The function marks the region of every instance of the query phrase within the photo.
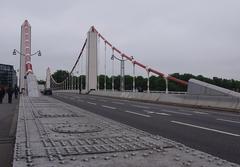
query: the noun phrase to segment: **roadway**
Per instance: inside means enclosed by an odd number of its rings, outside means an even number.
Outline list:
[[[206,109],[207,110],[183,107],[150,103],[120,99],[88,95],[82,95],[70,93],[56,93],[52,96],[62,101],[79,107],[86,110],[106,117],[145,131],[155,135],[159,135],[184,144],[195,149],[208,153],[226,160],[240,164],[240,114]]]

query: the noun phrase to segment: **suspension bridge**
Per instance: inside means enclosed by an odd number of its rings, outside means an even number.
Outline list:
[[[45,89],[53,90],[53,96],[44,96],[39,93],[36,77],[33,72],[30,57],[30,25],[26,20],[23,26],[21,50],[21,68],[20,87],[23,92],[20,99],[13,167],[34,166],[48,167],[59,166],[139,166],[159,167],[172,166],[226,166],[239,166],[239,152],[240,148],[239,141],[239,124],[240,94],[232,91],[192,79],[187,82],[166,74],[139,61],[135,57],[128,55],[117,48],[93,26],[89,30],[85,40],[78,56],[72,58],[77,59],[63,80],[59,83],[51,73],[51,68],[47,68]],[[151,92],[150,87],[150,75],[155,75],[164,78],[166,87],[164,92]],[[138,92],[136,82],[136,72],[143,73],[147,76],[146,91]],[[168,90],[168,81],[172,81],[187,88],[187,92],[172,92]],[[130,91],[125,89],[125,74],[132,75],[132,86]],[[116,86],[116,75],[120,75],[120,91]],[[100,86],[100,75],[103,70],[104,84]],[[106,83],[109,75],[112,83]],[[233,112],[219,111],[221,110],[228,110]]]

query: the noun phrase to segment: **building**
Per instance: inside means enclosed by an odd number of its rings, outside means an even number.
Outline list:
[[[17,77],[16,72],[13,67],[12,65],[0,64],[0,86],[8,87],[10,84],[13,88],[15,85],[16,83],[17,85]]]

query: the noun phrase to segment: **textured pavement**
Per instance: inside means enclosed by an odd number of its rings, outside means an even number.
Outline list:
[[[51,167],[65,166],[66,167],[79,166],[104,167],[116,166],[125,167],[123,166],[153,167],[157,166],[161,167],[194,166],[198,167],[235,166],[240,166],[191,148],[159,136],[152,135],[148,133],[95,114],[74,106],[62,102],[46,96],[35,98],[22,97],[19,106],[19,113],[14,158],[14,167],[32,166]],[[98,111],[101,112],[101,107]]]

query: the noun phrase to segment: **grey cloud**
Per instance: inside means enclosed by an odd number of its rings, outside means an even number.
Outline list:
[[[20,36],[20,27],[24,20],[28,19],[32,27],[32,51],[41,49],[43,57],[33,57],[33,61],[34,71],[39,78],[45,79],[45,71],[47,67],[51,67],[53,71],[61,68],[66,70],[70,69],[75,60],[86,37],[86,33],[91,25],[95,25],[98,30],[117,47],[123,51],[148,65],[167,73],[172,73],[174,72],[200,74],[211,77],[215,76],[229,78],[240,79],[239,71],[240,53],[239,45],[240,41],[240,24],[239,20],[240,12],[240,1],[236,0],[227,1],[225,0],[203,0],[199,1],[185,0],[145,0],[141,1],[133,0],[129,1],[125,0],[119,1],[105,0],[79,1],[75,0],[67,1],[51,0],[33,1],[29,0],[17,1],[9,1],[1,0],[0,13],[0,19],[1,23],[0,30],[0,63],[14,64],[16,69],[19,62],[18,58],[11,55],[12,48],[19,48]],[[144,73],[141,69],[138,74]],[[130,64],[128,68],[130,70]]]

